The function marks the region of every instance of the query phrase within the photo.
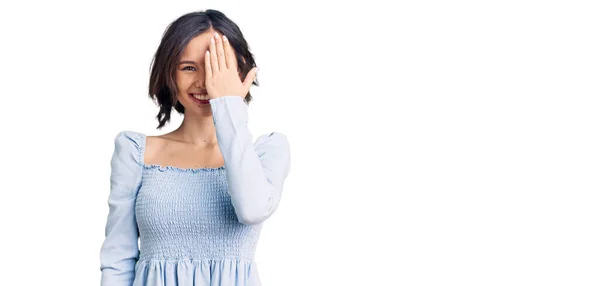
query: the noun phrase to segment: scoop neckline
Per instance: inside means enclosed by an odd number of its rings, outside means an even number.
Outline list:
[[[161,171],[163,172],[168,170],[172,171],[183,172],[195,172],[193,173],[204,171],[218,171],[226,169],[224,165],[217,167],[207,167],[189,168],[185,168],[173,166],[168,165],[162,166],[158,164],[149,164],[145,163],[145,157],[146,141],[147,135],[142,133],[143,141],[142,139],[141,149],[140,160],[144,169]]]

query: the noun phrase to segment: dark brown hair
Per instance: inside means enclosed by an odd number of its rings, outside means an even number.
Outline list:
[[[162,128],[170,119],[171,112],[173,108],[182,115],[185,109],[177,99],[177,88],[175,79],[176,67],[187,44],[195,37],[211,29],[219,32],[226,36],[235,52],[239,71],[243,79],[251,69],[255,67],[255,60],[241,31],[237,25],[220,11],[210,9],[204,11],[192,12],[181,16],[168,26],[164,33],[158,48],[152,60],[149,84],[149,96],[160,108],[159,112],[156,117],[159,123],[157,129]],[[253,99],[249,91],[243,100],[248,104]],[[256,78],[252,84],[258,86],[258,82]]]

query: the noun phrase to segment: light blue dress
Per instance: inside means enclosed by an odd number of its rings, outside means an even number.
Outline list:
[[[184,169],[171,166],[148,165],[144,163],[146,135],[131,131],[122,131],[116,136],[114,153],[111,161],[110,192],[108,200],[109,210],[105,231],[106,236],[100,251],[102,277],[101,285],[106,286],[193,286],[209,285],[214,286],[261,286],[254,255],[263,222],[272,215],[280,202],[284,181],[290,171],[290,147],[286,135],[276,132],[260,135],[254,143],[248,127],[248,107],[240,96],[225,96],[210,100],[218,142],[225,164],[217,168],[194,168]]]

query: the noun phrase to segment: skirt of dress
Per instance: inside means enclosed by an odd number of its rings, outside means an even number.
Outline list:
[[[250,261],[231,259],[222,259],[216,260],[210,259],[198,260],[182,259],[180,260],[144,260],[136,262],[135,271],[135,277],[133,286],[261,286],[261,282],[258,275],[258,270],[254,261]]]

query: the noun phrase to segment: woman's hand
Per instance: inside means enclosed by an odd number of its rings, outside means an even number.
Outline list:
[[[244,81],[242,82],[239,74],[235,52],[224,35],[222,40],[218,33],[215,34],[211,39],[209,50],[205,54],[205,72],[206,76],[205,83],[208,95],[210,99],[233,95],[245,98],[256,76],[257,67],[249,71]]]

